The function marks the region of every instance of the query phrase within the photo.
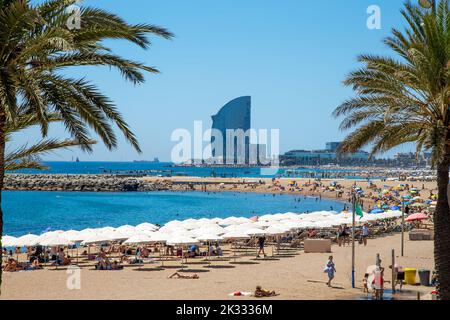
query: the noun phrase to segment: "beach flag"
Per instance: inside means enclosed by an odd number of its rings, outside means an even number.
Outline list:
[[[360,204],[357,203],[355,208],[356,210],[355,209],[355,214],[360,217],[360,220],[363,216],[363,212],[361,207]]]

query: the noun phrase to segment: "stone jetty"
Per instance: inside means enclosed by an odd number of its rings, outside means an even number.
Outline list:
[[[120,192],[134,192],[151,191],[170,190],[171,184],[166,181],[146,181],[140,178],[127,176],[99,174],[98,175],[92,174],[5,174],[5,181],[4,190],[29,191],[63,191]]]

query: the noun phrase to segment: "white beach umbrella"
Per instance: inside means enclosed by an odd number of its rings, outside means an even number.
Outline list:
[[[249,229],[245,229],[245,233],[246,233],[251,236],[255,236],[266,235],[269,233],[265,230],[264,230],[256,228],[251,228]]]
[[[220,235],[225,233],[226,232],[223,228],[219,227],[213,227],[207,226],[198,229],[192,230],[191,233],[193,236],[197,236],[203,234],[215,234]]]
[[[289,231],[290,231],[290,227],[287,225],[292,222],[288,221],[285,222],[281,221],[283,222],[279,222],[272,225],[268,228],[265,230],[270,230],[268,229],[272,228],[284,231],[285,233]]]
[[[73,230],[69,230],[62,234],[62,236],[73,242],[80,242],[84,240],[84,238],[80,231]]]
[[[221,236],[225,239],[248,239],[251,237],[243,230],[234,230],[228,232]]]
[[[81,245],[88,245],[100,243],[105,242],[112,241],[108,235],[108,238],[105,234],[105,232],[101,233],[93,233],[81,242]]]
[[[144,234],[139,234],[131,237],[124,242],[124,244],[145,244],[153,242],[151,238],[148,236]]]
[[[193,237],[194,235],[192,230],[189,230],[182,228],[177,227],[177,228],[165,230],[163,232],[172,236],[178,236]]]
[[[259,217],[258,216],[258,221],[272,221],[273,219],[273,215],[269,214],[265,214],[267,215],[263,215]]]
[[[115,231],[116,229],[116,228],[109,226],[105,226],[107,227],[96,228],[98,229],[91,229],[94,230],[96,232],[102,232],[111,231]]]
[[[243,228],[239,225],[229,225],[225,227],[224,226],[224,231],[227,232],[238,230],[240,230]]]
[[[283,215],[283,219],[297,219],[299,215],[299,214],[291,212],[289,212],[284,214]]]
[[[182,236],[176,235],[172,235],[168,238],[167,243],[169,245],[192,245],[197,244],[200,242],[194,238],[186,236],[180,235]]]
[[[225,226],[241,224],[247,222],[252,222],[249,218],[248,221],[244,221],[240,218],[232,216],[222,220],[220,223],[221,226]]]
[[[77,234],[79,235],[73,236],[68,236],[67,238],[72,241],[77,242],[81,242],[89,238],[95,234],[97,234],[95,231],[95,229],[84,229]]]
[[[130,225],[122,225],[124,226],[120,226],[114,230],[120,233],[129,234],[133,234],[131,233],[135,232],[135,227],[134,227]]]
[[[132,236],[136,234],[136,231],[130,231],[126,232],[125,230],[122,232],[117,230],[115,231],[108,231],[99,233],[100,238],[103,238],[104,241],[114,241],[125,240]]]
[[[38,245],[39,241],[39,236],[31,234],[28,234],[17,238],[16,242],[16,246],[22,247],[25,246],[29,247]]]
[[[184,236],[173,235],[165,242],[169,245],[176,245],[181,246],[182,256],[181,255],[182,268],[183,270],[184,264],[184,252],[183,247],[185,247],[189,245],[195,245],[199,243],[200,242],[196,239],[190,237]]]
[[[140,231],[148,230],[152,230],[153,231],[158,229],[159,228],[155,225],[150,223],[145,222],[140,224],[135,227],[135,230]]]
[[[201,229],[210,230],[208,231],[213,231],[213,233],[221,234],[225,233],[225,229],[222,227],[216,224],[209,224],[201,227]]]
[[[211,219],[210,218],[210,222],[216,224],[220,224],[223,220],[224,219],[216,217]]]
[[[216,234],[215,234],[209,233],[211,234],[202,234],[196,237],[197,240],[202,241],[219,241],[224,239],[224,238]]]
[[[62,236],[57,234],[55,234],[53,235],[48,236],[41,238],[41,236],[38,240],[40,245],[49,247],[56,246],[64,246],[73,245],[73,242]]]
[[[162,227],[167,227],[176,226],[180,225],[182,222],[178,220],[172,220],[168,222]]]
[[[330,220],[326,221],[326,220],[322,221],[319,221],[315,222],[315,226],[313,227],[318,228],[329,228],[333,226],[334,224],[334,222]]]
[[[286,233],[287,231],[284,229],[280,228],[276,225],[274,225],[269,227],[264,231],[266,231],[268,235],[281,235]]]
[[[16,242],[18,238],[12,236],[4,235],[2,238],[2,246],[5,247],[14,247],[16,246]]]
[[[290,230],[300,229],[303,228],[307,228],[308,226],[308,222],[306,221],[299,221],[295,222],[294,221],[286,223],[283,225]]]
[[[253,222],[253,227],[262,227],[262,228],[271,226],[274,222],[264,221],[258,221],[254,223]]]
[[[152,242],[165,243],[171,236],[168,234],[163,232],[157,231],[150,234],[146,234],[151,238]]]

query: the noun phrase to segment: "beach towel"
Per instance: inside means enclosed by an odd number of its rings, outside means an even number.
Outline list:
[[[235,291],[237,292],[230,293],[229,296],[251,296],[252,294],[253,293],[249,292]]]

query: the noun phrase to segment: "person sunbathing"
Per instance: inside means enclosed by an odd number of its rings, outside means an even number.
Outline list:
[[[114,270],[119,270],[123,269],[123,266],[119,264],[120,263],[116,260],[115,259],[111,265],[111,269]]]
[[[110,260],[106,257],[107,258],[101,259],[99,260],[98,267],[99,270],[107,270],[111,268],[111,264]]]
[[[31,267],[29,267],[33,270],[42,269],[42,266],[40,264],[38,259],[34,259],[31,264]]]
[[[191,275],[183,275],[178,272],[176,272],[167,278],[171,279],[175,277],[179,279],[199,279],[199,276],[197,274]]]
[[[71,263],[71,257],[68,255],[69,256],[65,257],[62,263],[62,265],[70,265]]]
[[[24,270],[24,267],[20,264],[14,259],[10,258],[6,264],[5,265],[3,269],[7,272],[14,272]]]
[[[276,293],[275,291],[263,290],[261,286],[257,286],[255,292],[254,296],[257,297],[271,297],[276,295]]]
[[[145,246],[142,250],[141,254],[143,258],[149,258],[150,256],[151,251],[147,248]]]
[[[122,255],[120,258],[120,262],[122,263],[126,261],[127,262],[131,261],[130,260],[130,257],[127,255]]]

